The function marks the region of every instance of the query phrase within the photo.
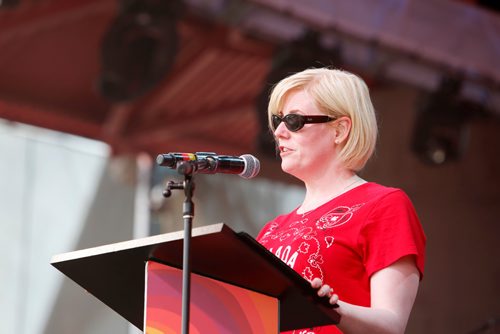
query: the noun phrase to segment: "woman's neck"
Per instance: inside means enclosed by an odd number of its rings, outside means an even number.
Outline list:
[[[298,208],[297,213],[303,213],[314,209],[329,201],[350,190],[366,182],[351,170],[341,170],[333,174],[324,173],[322,177],[305,182],[306,194],[302,205]]]

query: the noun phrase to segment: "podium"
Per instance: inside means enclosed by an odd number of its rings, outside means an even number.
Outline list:
[[[191,250],[191,265],[193,288],[191,292],[191,308],[199,307],[202,319],[192,318],[201,334],[206,326],[198,322],[206,321],[214,327],[219,322],[227,322],[218,325],[227,329],[236,326],[248,326],[238,329],[238,333],[252,333],[256,322],[273,326],[282,331],[339,323],[340,317],[325,298],[319,298],[308,282],[287,265],[244,232],[237,233],[222,223],[192,229]],[[176,333],[177,324],[167,322],[177,322],[180,329],[180,308],[182,260],[183,231],[169,233],[55,255],[51,261],[52,265],[83,288],[138,328],[148,333]],[[243,314],[230,316],[238,308]],[[158,325],[159,318],[168,324]],[[225,307],[226,313],[219,311]],[[160,330],[161,326],[170,330]]]

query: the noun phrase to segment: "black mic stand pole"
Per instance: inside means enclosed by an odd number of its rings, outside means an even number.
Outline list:
[[[182,285],[182,334],[189,334],[190,312],[191,273],[190,250],[190,245],[192,233],[192,228],[194,216],[194,205],[192,198],[194,191],[195,185],[193,181],[193,174],[195,170],[194,165],[189,161],[178,164],[177,171],[185,176],[184,182],[178,182],[168,181],[166,190],[162,193],[164,197],[169,197],[171,194],[171,190],[179,189],[183,189],[186,197],[183,203],[184,236],[183,243],[183,262]]]

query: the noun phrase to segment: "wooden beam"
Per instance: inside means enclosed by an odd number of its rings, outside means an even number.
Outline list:
[[[76,118],[68,111],[45,108],[38,106],[9,102],[0,99],[0,117],[11,121],[18,122],[58,131],[64,132],[89,138],[97,140],[103,140],[102,136],[101,125]]]
[[[94,16],[97,13],[111,13],[116,11],[117,5],[116,1],[104,0],[88,0],[84,1],[76,0],[61,0],[57,1],[50,1],[46,4],[42,5],[36,5],[29,2],[20,6],[13,11],[0,12],[0,46],[12,40],[21,39],[25,39],[52,29],[63,26],[67,22],[71,22],[82,17]]]

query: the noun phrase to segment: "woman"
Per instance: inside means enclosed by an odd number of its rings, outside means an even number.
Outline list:
[[[311,283],[318,291],[318,295],[327,297],[332,305],[338,304],[337,310],[341,317],[340,324],[293,331],[297,333],[403,333],[423,274],[425,237],[410,200],[401,190],[367,182],[357,175],[374,151],[377,135],[376,117],[366,84],[359,77],[344,71],[322,68],[302,71],[284,79],[273,88],[269,104],[269,122],[279,148],[282,170],[304,181],[306,193],[302,204],[291,213],[277,217],[262,229],[257,240]]]

